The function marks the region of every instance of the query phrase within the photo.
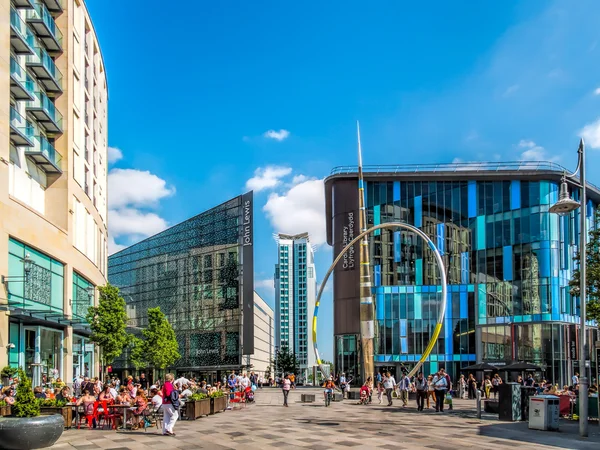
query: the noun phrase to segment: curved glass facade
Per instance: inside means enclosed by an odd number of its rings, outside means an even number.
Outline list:
[[[428,180],[424,173],[417,181],[403,180],[402,173],[383,180],[371,178],[366,174],[366,203],[369,226],[395,221],[402,221],[419,227],[431,238],[441,252],[446,267],[449,286],[447,309],[442,333],[424,369],[424,373],[432,373],[442,366],[456,378],[460,368],[481,360],[501,366],[515,360],[524,360],[543,366],[546,378],[558,383],[568,382],[573,371],[578,371],[577,353],[579,300],[571,296],[568,287],[574,268],[573,257],[576,253],[579,233],[579,210],[563,218],[549,212],[549,207],[558,200],[558,182],[547,180],[526,180],[497,177],[498,181],[471,180],[456,174],[449,180]],[[437,317],[441,287],[438,269],[432,251],[410,231],[378,230],[370,239],[371,262],[378,329],[375,360],[377,366],[394,369],[402,363],[408,368],[418,360],[429,340]],[[328,181],[333,184],[332,229],[336,243],[336,218],[342,213],[336,206],[339,194],[335,186],[338,180]],[[597,205],[589,200],[586,210],[589,228],[594,227],[593,210]],[[336,354],[343,355],[344,351],[336,345]],[[596,329],[589,332],[595,338]]]

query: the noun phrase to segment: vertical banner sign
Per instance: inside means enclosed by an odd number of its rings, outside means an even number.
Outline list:
[[[253,250],[253,190],[242,195],[241,214],[241,218],[240,222],[241,230],[242,259],[243,265],[242,293],[243,313],[243,328],[242,333],[243,355],[250,355],[254,353],[254,283]]]

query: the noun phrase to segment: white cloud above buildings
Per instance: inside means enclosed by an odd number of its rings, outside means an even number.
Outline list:
[[[278,131],[271,129],[270,129],[263,134],[264,137],[268,139],[272,139],[280,142],[288,138],[290,134],[289,130],[281,129]]]
[[[267,166],[263,168],[257,168],[254,173],[254,177],[250,178],[246,183],[246,188],[258,192],[267,189],[271,189],[276,187],[281,184],[283,178],[292,173],[292,168],[281,166]]]
[[[600,95],[600,87],[599,87],[594,90],[594,95]]]
[[[559,157],[553,157],[548,154],[545,148],[537,144],[531,140],[521,140],[517,146],[521,152],[520,156],[520,160],[525,161],[556,161]]]
[[[107,154],[108,152],[108,162],[109,164],[113,164],[122,159],[123,158],[123,154],[121,150],[115,147],[108,147]]]
[[[112,169],[108,175],[108,182],[109,196],[108,200],[109,214],[109,255],[125,247],[116,240],[130,244],[164,230],[168,227],[169,223],[156,212],[162,200],[175,194],[176,190],[174,186],[169,186],[166,181],[148,171],[133,169]]]
[[[579,133],[583,138],[586,145],[593,149],[600,149],[600,117],[597,120],[584,126]]]

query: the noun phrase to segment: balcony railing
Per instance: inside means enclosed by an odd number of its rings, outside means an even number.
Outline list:
[[[45,3],[44,3],[39,0],[35,0],[34,9],[27,11],[27,21],[47,47],[49,51],[62,51],[62,42],[63,36],[54,19],[50,13]]]
[[[35,100],[26,103],[28,112],[36,118],[46,129],[49,132],[57,134],[62,134],[63,130],[63,118],[60,112],[56,108],[54,104],[46,95],[46,94],[40,91],[34,93]]]
[[[13,4],[18,8],[33,8],[34,6],[34,0],[13,0]]]
[[[43,0],[43,1],[50,12],[62,12],[64,8],[63,7],[63,0]]]
[[[15,58],[11,56],[10,64],[11,86],[11,92],[16,100],[34,100],[34,83],[23,67],[21,67]]]
[[[43,48],[39,47],[34,48],[35,54],[27,56],[27,66],[32,70],[48,92],[55,92],[62,93],[62,80],[63,76],[56,66],[54,61]]]
[[[10,139],[14,146],[34,146],[34,129],[33,125],[14,108],[11,105],[10,112]]]
[[[34,46],[34,37],[28,28],[26,24],[21,18],[17,10],[13,7],[11,7],[10,17],[11,31],[11,45],[15,54],[32,54]]]
[[[55,149],[53,145],[49,142],[45,136],[41,135],[36,138],[35,145],[25,151],[25,155],[44,170],[46,173],[53,174],[62,174],[61,165],[62,157]]]

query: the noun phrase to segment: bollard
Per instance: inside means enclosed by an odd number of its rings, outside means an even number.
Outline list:
[[[481,392],[478,388],[476,391],[476,400],[477,414],[477,418],[480,419],[481,419]]]

